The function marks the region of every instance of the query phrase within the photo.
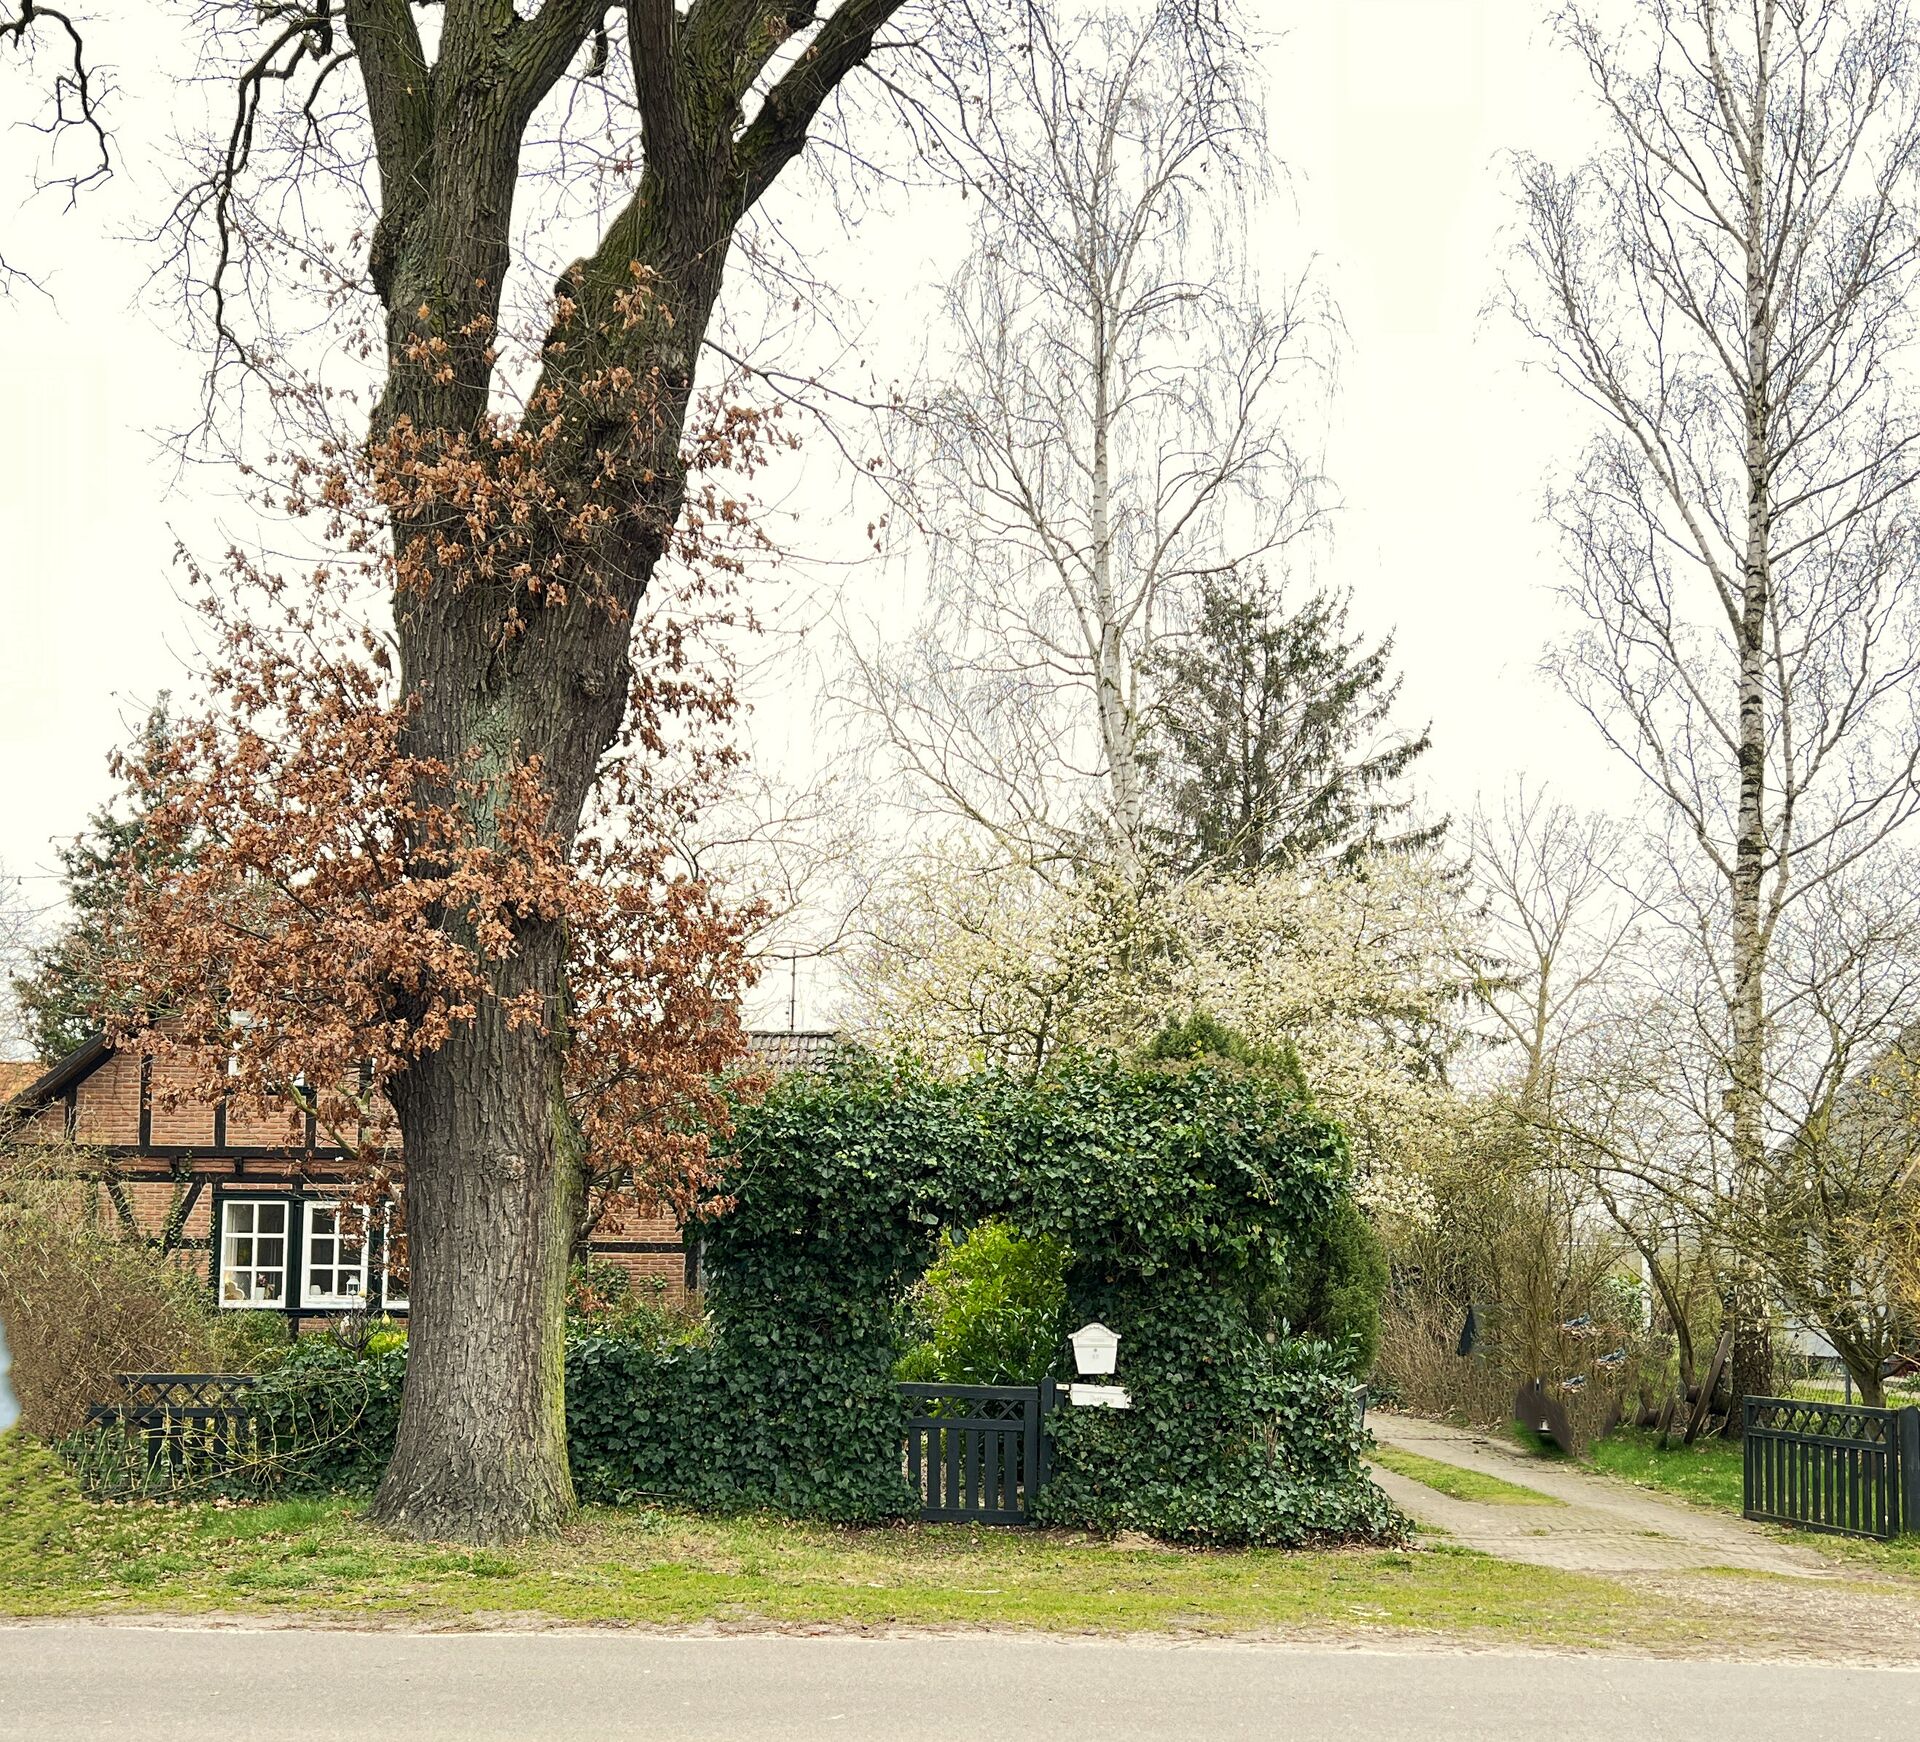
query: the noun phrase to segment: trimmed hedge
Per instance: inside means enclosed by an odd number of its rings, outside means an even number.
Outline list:
[[[1051,1477],[1034,1510],[1037,1521],[1110,1532],[1126,1528],[1192,1544],[1292,1546],[1320,1539],[1389,1541],[1405,1533],[1405,1522],[1369,1479],[1359,1457],[1367,1437],[1354,1421],[1347,1364],[1324,1343],[1289,1337],[1272,1308],[1291,1269],[1313,1255],[1318,1233],[1345,1198],[1350,1166],[1343,1135],[1273,1072],[1208,1057],[1133,1067],[1085,1061],[1007,1100],[999,1119],[1022,1162],[1012,1216],[1023,1228],[1044,1227],[1068,1243],[1069,1323],[1098,1320],[1121,1334],[1117,1377],[1132,1394],[1129,1411],[1062,1408],[1051,1416]],[[1071,1351],[1063,1347],[1055,1371],[1072,1373]]]
[[[787,1079],[763,1105],[742,1111],[725,1181],[732,1203],[708,1231],[713,1347],[672,1359],[583,1349],[576,1361],[622,1372],[621,1385],[582,1389],[570,1364],[570,1418],[582,1496],[672,1495],[706,1507],[759,1506],[849,1522],[909,1517],[918,1509],[899,1472],[903,1406],[893,1386],[907,1287],[938,1253],[940,1228],[995,1217],[1069,1249],[1067,1324],[1098,1318],[1123,1334],[1119,1375],[1135,1399],[1129,1412],[1060,1409],[1051,1417],[1053,1478],[1035,1511],[1041,1521],[1107,1531],[1128,1527],[1195,1544],[1273,1544],[1398,1537],[1405,1524],[1364,1473],[1342,1352],[1285,1335],[1273,1311],[1291,1267],[1310,1253],[1345,1199],[1349,1164],[1343,1136],[1275,1073],[1208,1057],[1130,1066],[1104,1059],[1070,1059],[1030,1084],[991,1075],[945,1084],[903,1066],[858,1059],[827,1075]],[[623,1385],[650,1421],[622,1417]],[[1073,1371],[1063,1340],[1053,1370]]]

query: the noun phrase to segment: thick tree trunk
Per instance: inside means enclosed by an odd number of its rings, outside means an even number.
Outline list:
[[[474,1543],[506,1542],[557,1528],[575,1508],[567,1457],[563,1377],[565,1288],[578,1185],[571,1149],[553,1118],[559,1089],[558,1047],[529,1029],[511,1030],[495,1006],[391,1085],[407,1148],[406,1205],[410,1260],[410,1351],[398,1442],[374,1504],[376,1521],[412,1535]]]
[[[737,223],[803,145],[811,117],[871,46],[900,0],[844,0],[740,128],[741,103],[772,57],[817,15],[813,5],[704,5],[682,13],[666,0],[633,0],[629,42],[645,147],[639,183],[594,250],[564,276],[520,450],[504,458],[490,407],[523,135],[540,104],[586,47],[607,9],[588,0],[550,0],[529,17],[504,4],[448,0],[433,63],[404,0],[347,0],[344,14],[365,83],[382,188],[369,268],[387,314],[388,373],[371,431],[402,573],[395,607],[407,754],[448,770],[444,788],[421,797],[459,812],[474,843],[513,856],[522,837],[502,826],[501,805],[537,773],[546,849],[571,855],[594,778],[627,712],[634,617],[684,502],[683,433],[698,360]],[[566,1041],[566,942],[556,917],[525,909],[509,916],[511,948],[482,962],[489,984],[473,1016],[388,1084],[405,1143],[411,1269],[409,1367],[398,1447],[374,1504],[379,1521],[417,1536],[491,1543],[553,1528],[571,1510],[563,1395],[564,1289],[580,1184],[561,1080]],[[459,949],[475,948],[471,918],[451,909],[434,921]],[[416,844],[428,875],[445,846],[424,831]]]

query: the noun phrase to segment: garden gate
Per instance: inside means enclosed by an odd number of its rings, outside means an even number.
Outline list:
[[[1743,1511],[1746,1517],[1840,1534],[1887,1540],[1904,1531],[1920,1530],[1920,1410],[1879,1408],[1749,1396],[1743,1400]]]
[[[912,1407],[906,1428],[905,1473],[910,1487],[920,1497],[922,1520],[1014,1524],[1026,1523],[1032,1500],[1046,1480],[1046,1453],[1043,1422],[1055,1386],[1049,1381],[1040,1386],[1017,1387],[902,1382],[898,1388]]]

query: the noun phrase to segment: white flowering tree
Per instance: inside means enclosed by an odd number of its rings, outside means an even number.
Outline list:
[[[1420,1214],[1423,1174],[1443,1156],[1471,1115],[1452,1085],[1450,1066],[1472,1042],[1471,1009],[1476,922],[1459,884],[1436,856],[1414,855],[1375,861],[1362,873],[1267,873],[1249,878],[1196,878],[1168,885],[1108,872],[1084,872],[1064,881],[1017,862],[992,864],[955,857],[906,873],[877,906],[868,940],[853,966],[847,1018],[851,1031],[917,1052],[942,1069],[986,1063],[1034,1069],[1062,1047],[1140,1047],[1168,1017],[1201,1009],[1258,1044],[1291,1046],[1322,1109],[1343,1122],[1355,1147],[1359,1196],[1374,1209]]]

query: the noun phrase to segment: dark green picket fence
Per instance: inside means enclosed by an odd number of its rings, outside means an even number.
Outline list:
[[[234,1481],[244,1483],[272,1462],[272,1437],[251,1406],[256,1377],[248,1374],[132,1373],[117,1376],[118,1398],[91,1409],[84,1432],[69,1438],[63,1446],[86,1488],[105,1497],[158,1496],[198,1489],[216,1491]]]
[[[1743,1511],[1748,1518],[1838,1534],[1889,1540],[1903,1531],[1920,1532],[1920,1408],[1889,1409],[1751,1396],[1743,1400]]]

